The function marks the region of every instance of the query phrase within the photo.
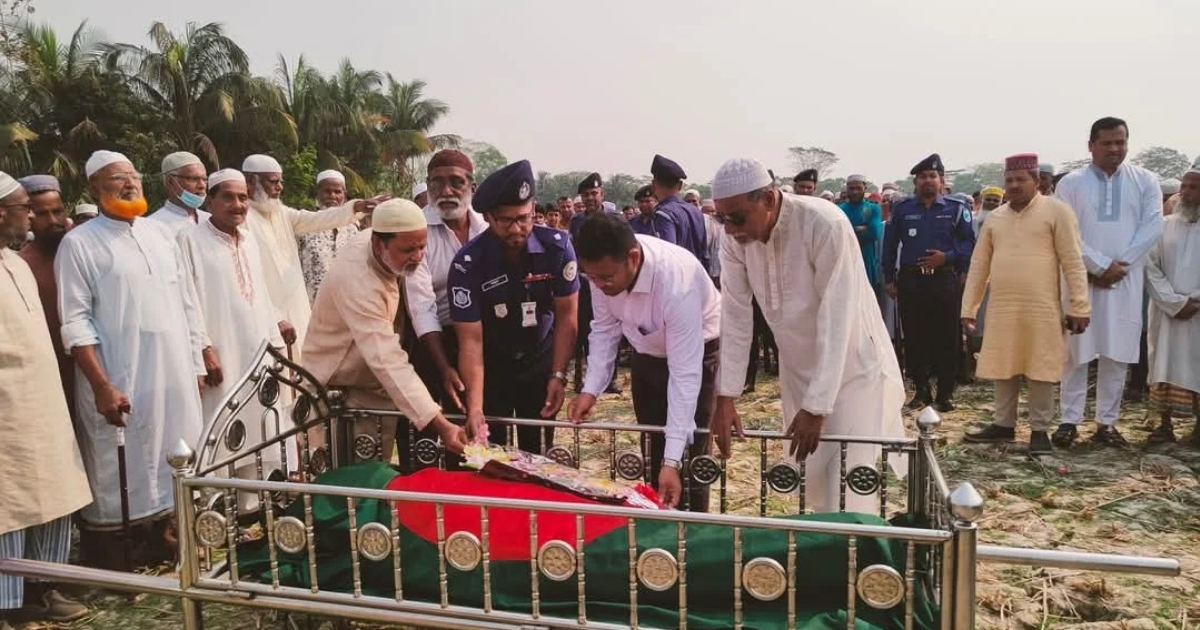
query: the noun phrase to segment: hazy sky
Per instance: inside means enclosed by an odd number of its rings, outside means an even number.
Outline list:
[[[255,73],[272,74],[279,53],[293,61],[300,54],[328,73],[346,56],[359,68],[392,72],[399,80],[425,79],[429,95],[450,103],[451,113],[437,129],[494,144],[511,160],[528,158],[539,171],[589,170],[646,174],[654,152],[663,153],[681,163],[694,181],[707,182],[724,159],[751,155],[781,173],[792,171],[785,158],[787,146],[821,146],[841,157],[836,174],[860,172],[880,182],[904,175],[914,163],[935,150],[951,168],[1001,159],[1008,154],[1032,150],[1053,163],[1085,157],[1088,126],[1099,116],[1116,115],[1130,121],[1132,151],[1161,143],[1193,156],[1200,150],[1200,126],[1193,125],[1198,93],[1185,65],[1194,57],[1200,2],[1193,0],[881,0],[810,1],[610,0],[587,2],[572,0],[334,0],[210,0],[202,2],[34,0],[38,15],[66,36],[85,17],[107,39],[142,44],[151,21],[160,20],[180,32],[187,21],[220,21],[249,54]]]

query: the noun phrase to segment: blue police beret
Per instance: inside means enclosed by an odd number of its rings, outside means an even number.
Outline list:
[[[533,170],[528,160],[522,160],[506,166],[489,175],[477,188],[473,196],[472,205],[475,210],[481,213],[490,213],[498,207],[522,205],[532,199],[535,193],[535,180]]]
[[[586,178],[579,183],[577,187],[577,193],[581,194],[588,190],[602,187],[602,179],[599,173],[593,172]]]
[[[652,175],[656,180],[668,182],[673,182],[682,180],[687,178],[685,171],[675,162],[660,155],[655,154],[650,170]]]
[[[910,171],[910,175],[917,175],[927,170],[936,170],[941,175],[945,174],[944,166],[940,157],[936,152],[920,162]]]

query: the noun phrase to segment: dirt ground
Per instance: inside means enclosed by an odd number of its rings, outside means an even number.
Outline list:
[[[1028,438],[1026,431],[1012,447],[965,446],[961,434],[988,421],[994,410],[990,385],[976,384],[959,390],[957,410],[944,415],[938,458],[951,484],[970,480],[988,501],[980,525],[981,541],[992,544],[1171,557],[1181,561],[1184,575],[1172,579],[992,565],[979,565],[977,626],[982,629],[1138,630],[1200,628],[1200,450],[1174,445],[1146,448],[1144,442],[1151,425],[1143,405],[1126,404],[1120,425],[1133,446],[1130,451],[1093,447],[1085,442],[1092,429],[1084,426],[1081,441],[1069,452],[1058,452],[1037,462],[1029,458],[1021,441]],[[58,628],[93,630],[174,629],[179,627],[178,602],[149,596],[131,604],[122,598],[84,593],[94,614],[71,625],[27,624],[27,630]],[[308,619],[288,619],[272,613],[222,606],[205,607],[206,630],[247,630],[263,628],[333,628],[332,622]],[[754,515],[758,508],[760,447],[753,441],[738,445],[729,469],[730,510]],[[747,428],[778,429],[781,413],[775,380],[762,377],[756,392],[744,396],[738,405]],[[626,381],[623,395],[605,395],[593,417],[618,422],[633,422]],[[583,458],[607,457],[607,437],[585,433]],[[768,506],[774,511],[788,508],[789,502],[774,496]],[[1176,422],[1181,434],[1191,432],[1191,419]],[[770,448],[769,459],[778,459],[778,449]]]

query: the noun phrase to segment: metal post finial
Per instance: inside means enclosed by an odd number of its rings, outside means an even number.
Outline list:
[[[970,482],[963,482],[955,487],[949,497],[951,512],[957,519],[970,523],[974,522],[983,514],[984,499]]]
[[[167,461],[170,466],[176,470],[181,470],[188,467],[192,462],[195,456],[194,450],[189,446],[185,440],[180,439],[174,447],[167,453]]]
[[[942,419],[939,413],[932,407],[927,406],[919,414],[916,421],[918,428],[923,435],[927,435],[933,433],[942,424]]]

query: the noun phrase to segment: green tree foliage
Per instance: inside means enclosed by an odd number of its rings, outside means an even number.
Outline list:
[[[285,184],[282,199],[284,203],[290,207],[301,209],[316,209],[316,202],[314,197],[316,176],[318,172],[317,163],[317,150],[315,146],[309,145],[292,154],[282,165],[284,170],[283,176]]]
[[[483,142],[472,141],[463,143],[463,150],[471,159],[474,165],[474,177],[476,182],[480,182],[493,173],[509,163],[507,157],[494,146]]]
[[[1191,161],[1186,154],[1171,148],[1160,146],[1152,146],[1138,153],[1133,159],[1133,163],[1155,173],[1162,179],[1181,178],[1191,167]]]

